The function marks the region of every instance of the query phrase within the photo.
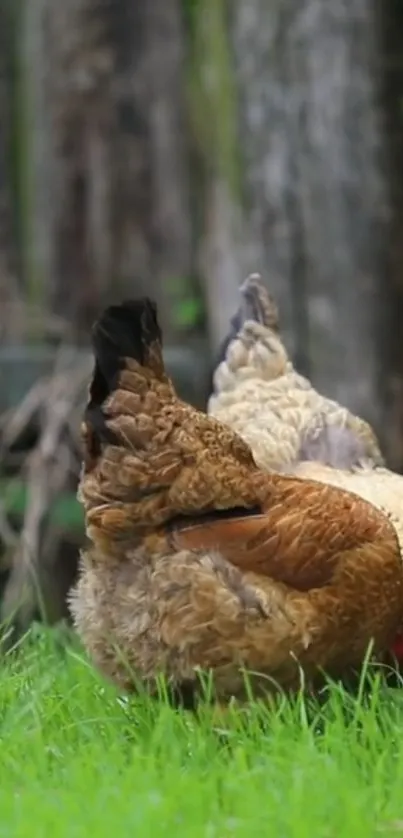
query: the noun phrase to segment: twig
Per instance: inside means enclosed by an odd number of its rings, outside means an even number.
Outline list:
[[[12,570],[3,600],[1,613],[4,621],[13,621],[21,632],[26,629],[38,608],[45,619],[52,613],[52,592],[56,581],[55,552],[47,537],[49,507],[65,486],[72,469],[73,458],[64,441],[72,425],[73,419],[77,422],[83,403],[91,366],[91,358],[84,364],[81,355],[79,364],[73,365],[69,356],[61,352],[57,359],[54,373],[46,382],[42,381],[36,392],[41,393],[42,403],[40,411],[40,433],[37,446],[29,457],[27,473],[27,502],[20,542],[15,552]],[[19,419],[11,424],[8,439],[13,438],[17,428],[22,428],[22,417],[28,413],[19,410]],[[31,406],[37,403],[36,397],[26,401]]]

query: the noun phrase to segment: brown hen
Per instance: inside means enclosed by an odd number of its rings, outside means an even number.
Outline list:
[[[362,662],[371,639],[375,654],[381,656],[399,630],[403,613],[403,577],[399,546],[394,528],[381,512],[359,497],[324,484],[264,473],[256,466],[248,445],[229,428],[179,400],[164,369],[155,305],[146,299],[108,308],[94,329],[95,368],[83,428],[85,454],[79,496],[83,504],[90,547],[83,553],[80,580],[71,601],[76,627],[94,662],[119,685],[130,689],[140,682],[154,693],[159,675],[164,675],[177,695],[195,697],[200,670],[209,671],[216,696],[220,701],[247,696],[244,671],[249,670],[255,691],[266,693],[277,685],[290,690],[299,686],[302,670],[309,685],[319,682],[322,669],[335,677],[343,677]]]

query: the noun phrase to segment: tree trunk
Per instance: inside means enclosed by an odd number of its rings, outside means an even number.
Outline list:
[[[393,211],[387,246],[389,258],[389,269],[382,287],[382,319],[380,335],[380,354],[381,370],[380,383],[383,400],[383,417],[381,437],[388,461],[393,468],[403,472],[403,343],[401,334],[403,319],[403,125],[402,110],[403,88],[403,10],[399,0],[385,0],[379,7],[379,26],[383,39],[382,67],[384,85],[383,90],[386,113],[385,126],[385,140],[387,151],[387,171],[390,188],[390,198]]]
[[[175,332],[175,311],[179,301],[179,290],[188,293],[192,271],[192,227],[190,215],[189,172],[188,166],[185,110],[184,39],[180,0],[155,0],[143,3],[138,0],[145,16],[145,76],[143,84],[144,110],[147,115],[151,181],[151,205],[149,238],[150,260],[150,276],[158,288],[165,339],[171,339]]]
[[[17,252],[16,225],[16,207],[13,198],[13,190],[15,186],[13,180],[16,170],[16,153],[13,149],[15,118],[15,90],[16,86],[15,65],[15,17],[16,11],[9,2],[3,2],[0,7],[0,340],[14,336],[21,326],[20,317],[20,289],[19,284],[20,276]]]
[[[195,164],[193,168],[193,189],[197,196],[196,200],[195,215],[198,220],[197,231],[198,249],[197,258],[198,270],[203,279],[208,311],[211,344],[214,351],[227,332],[229,321],[237,304],[238,287],[247,269],[242,236],[242,209],[241,176],[237,124],[236,93],[233,83],[233,72],[228,32],[225,0],[205,0],[195,4],[189,28],[190,58],[188,63],[190,126]]]
[[[243,157],[245,214],[250,255],[250,270],[259,272],[266,278],[280,308],[284,336],[289,347],[294,350],[295,321],[293,307],[293,287],[298,274],[302,295],[305,278],[300,251],[300,221],[298,215],[298,194],[295,176],[295,157],[292,118],[298,104],[297,79],[290,79],[288,31],[293,16],[289,4],[276,0],[268,4],[260,0],[234,0],[230,22],[236,83],[239,97],[239,127]],[[299,361],[306,360],[303,354]]]
[[[316,0],[265,2],[261,0],[234,0],[231,27],[237,83],[240,95],[240,121],[245,160],[245,186],[250,239],[255,269],[263,271],[279,303],[287,341],[301,370],[310,374],[316,386],[379,426],[375,332],[380,283],[385,275],[385,223],[387,214],[385,182],[381,170],[381,133],[374,68],[380,53],[375,39],[376,23],[371,0],[354,0],[349,4],[325,4]]]
[[[32,229],[40,232],[33,260],[36,272],[45,277],[44,287],[52,310],[69,321],[77,338],[85,335],[100,306],[112,298],[148,292],[160,302],[163,325],[169,336],[173,323],[166,301],[170,280],[189,278],[191,270],[191,234],[189,217],[186,152],[183,124],[182,34],[178,0],[155,0],[151,4],[128,0],[73,0],[67,4],[36,0],[27,15],[27,51],[35,49],[34,81],[27,79],[34,114],[35,156],[31,168],[40,174],[34,186]],[[37,235],[30,236],[36,245]]]

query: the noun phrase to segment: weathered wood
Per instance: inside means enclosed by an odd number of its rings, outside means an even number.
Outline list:
[[[191,141],[196,164],[193,171],[193,190],[196,194],[197,238],[196,263],[203,282],[207,305],[210,337],[212,346],[215,351],[227,332],[229,320],[237,304],[238,287],[248,269],[247,258],[243,248],[243,223],[240,160],[238,142],[236,96],[228,32],[225,0],[204,0],[193,5],[192,23],[188,32],[189,51],[187,71],[188,76]]]
[[[48,296],[50,308],[73,325],[76,337],[82,339],[101,304],[123,296],[149,292],[159,301],[164,330],[170,343],[175,331],[175,291],[198,273],[208,305],[211,342],[215,348],[225,333],[240,281],[251,271],[260,270],[279,303],[286,341],[299,368],[311,375],[316,386],[364,415],[382,431],[384,414],[390,424],[389,447],[403,452],[400,340],[393,345],[388,334],[400,330],[401,202],[400,120],[402,80],[395,69],[387,107],[396,140],[388,147],[379,111],[378,82],[383,61],[378,36],[383,31],[388,57],[401,54],[398,0],[375,4],[368,0],[329,5],[317,0],[206,0],[192,4],[192,24],[184,35],[179,0],[113,0],[72,0],[68,3],[34,0],[25,4],[24,60],[29,132],[26,147],[32,147],[28,292],[37,299],[43,289]],[[387,238],[391,210],[398,220]],[[185,87],[188,95],[188,124],[184,104]],[[380,372],[379,339],[383,358]],[[389,35],[383,26],[390,19]]]
[[[9,2],[2,2],[0,6],[0,339],[5,340],[20,324],[20,309],[19,302],[21,289],[19,285],[20,275],[17,245],[16,216],[16,207],[13,198],[13,175],[16,169],[14,164],[12,143],[15,139],[13,130],[15,123],[15,89],[16,85],[15,72],[15,34],[14,17],[16,11]]]
[[[385,276],[384,244],[387,198],[381,164],[382,136],[378,110],[375,64],[379,53],[375,37],[375,14],[371,0],[354,0],[350,3],[327,4],[313,0],[272,2],[235,0],[232,6],[232,33],[237,83],[240,93],[240,115],[245,165],[245,186],[254,268],[265,273],[282,311],[287,341],[300,368],[311,374],[315,385],[379,425],[375,328],[380,280]]]
[[[33,58],[34,76],[30,80],[26,61],[26,82],[34,124],[34,156],[30,168],[38,173],[33,183],[31,268],[41,276],[50,309],[69,320],[76,338],[85,335],[101,304],[118,297],[147,291],[161,301],[161,315],[168,337],[172,326],[171,307],[166,304],[170,280],[186,278],[191,274],[191,234],[188,201],[186,143],[183,122],[182,30],[178,0],[148,4],[119,0],[73,0],[69,4],[35,0],[26,13],[26,54]]]
[[[399,0],[385,0],[377,5],[382,47],[379,69],[382,80],[382,96],[384,107],[385,167],[392,210],[385,246],[388,260],[388,267],[381,288],[381,303],[378,341],[379,357],[379,382],[383,408],[380,432],[387,459],[392,467],[403,472],[403,344],[402,335],[403,313],[403,115],[402,110],[403,88],[403,9]]]
[[[280,308],[283,330],[287,344],[291,349],[295,349],[292,289],[295,275],[299,273],[302,283],[303,275],[299,258],[299,226],[295,172],[294,150],[295,138],[291,121],[293,111],[298,104],[296,87],[290,81],[287,65],[289,48],[287,41],[293,14],[292,7],[281,0],[274,0],[268,4],[261,0],[253,0],[249,3],[237,0],[231,4],[230,28],[233,50],[235,76],[239,99],[238,117],[243,163],[243,179],[245,214],[249,247],[249,271],[256,271],[266,278]]]

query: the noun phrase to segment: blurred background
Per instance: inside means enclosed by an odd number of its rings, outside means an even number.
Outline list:
[[[91,363],[88,352],[90,326],[103,305],[146,292],[159,302],[168,366],[183,396],[203,407],[208,394],[212,360],[237,305],[237,288],[248,272],[260,271],[279,305],[284,338],[297,366],[321,390],[370,420],[380,437],[389,465],[403,471],[403,5],[396,0],[159,0],[0,0],[0,530],[3,547],[2,574],[8,586],[3,616],[25,596],[27,615],[35,610],[27,573],[32,564],[58,615],[83,535],[81,513],[74,497],[80,460],[78,430]],[[61,556],[61,593],[55,593],[54,556]]]

